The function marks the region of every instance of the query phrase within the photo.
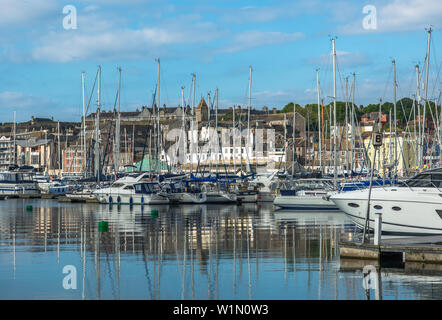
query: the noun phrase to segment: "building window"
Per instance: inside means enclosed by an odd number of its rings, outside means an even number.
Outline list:
[[[39,155],[32,155],[31,158],[31,165],[38,165],[39,163]]]

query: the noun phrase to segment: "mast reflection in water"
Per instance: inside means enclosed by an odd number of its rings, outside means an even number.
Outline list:
[[[95,204],[58,203],[54,200],[9,199],[0,203],[0,299],[264,299],[366,299],[361,271],[340,272],[338,241],[343,238],[350,239],[354,236],[354,227],[343,213],[327,213],[274,211],[272,204],[228,205],[151,206],[110,206]],[[441,298],[441,277],[413,277],[403,276],[389,277],[382,272],[382,299],[410,299]],[[66,264],[76,268],[76,289],[64,289],[63,281],[67,275],[62,272]],[[99,221],[108,221],[108,232],[100,232]],[[34,206],[32,211],[25,210],[28,205]]]

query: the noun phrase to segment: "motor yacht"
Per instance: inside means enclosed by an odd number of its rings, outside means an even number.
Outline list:
[[[40,194],[40,191],[38,187],[37,183],[34,179],[34,172],[25,172],[18,170],[11,170],[7,171],[0,171],[0,195],[6,197],[18,197],[21,195],[29,195],[31,196]]]
[[[161,184],[161,190],[158,194],[168,199],[171,203],[180,204],[201,204],[206,202],[207,198],[206,193],[202,190],[200,186],[197,182],[190,180],[174,180],[170,181],[166,181]]]
[[[337,206],[328,197],[335,192],[331,181],[325,180],[321,181],[317,179],[313,180],[304,179],[306,180],[298,180],[295,182],[289,182],[280,186],[279,191],[273,203],[277,206],[283,209],[296,210],[315,210],[319,211],[328,210],[339,210]]]
[[[408,180],[402,182],[396,186],[386,187],[377,187],[372,189],[370,199],[370,206],[369,227],[374,228],[374,216],[377,212],[382,214],[382,229],[383,233],[398,234],[442,234],[442,168],[438,168],[421,173]],[[365,189],[333,194],[330,198],[339,208],[349,216],[358,227],[363,228],[365,224],[369,191],[369,189]]]
[[[143,205],[156,204],[169,204],[169,199],[165,196],[160,194],[160,187],[157,181],[145,181],[147,174],[142,174],[136,177],[126,176],[117,180],[108,187],[103,188],[93,191],[93,194],[100,203],[117,204]]]

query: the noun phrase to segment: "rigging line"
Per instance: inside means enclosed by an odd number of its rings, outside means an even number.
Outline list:
[[[165,99],[162,100],[167,103],[163,103],[166,105],[166,108],[170,100],[169,98],[167,86],[167,81],[165,80],[166,78],[164,76],[164,72],[165,66],[164,68],[164,64],[165,63],[161,64],[160,72],[160,76],[162,80],[161,82],[163,83],[163,91],[165,94]]]
[[[410,75],[408,77],[410,80],[410,82],[408,86],[409,89],[407,90],[408,94],[407,96],[411,98],[415,92],[414,84],[416,80],[414,76],[415,75],[415,71],[414,67],[412,70],[410,67]]]
[[[391,64],[389,71],[389,72],[386,83],[385,84],[384,91],[381,97],[382,101],[385,101],[386,99],[386,93],[389,86],[390,80],[392,74],[392,70],[393,66]]]
[[[338,59],[338,55],[336,55],[336,65],[339,77],[342,93],[342,97],[343,95],[345,98],[346,100],[347,96],[346,98],[345,96],[344,81],[343,81],[339,66]],[[337,93],[336,99],[338,102],[338,95]]]
[[[439,81],[440,73],[442,66],[442,61],[441,64],[440,63],[437,73],[435,81],[434,79],[433,90],[431,96],[435,97],[434,96],[434,93],[436,89],[439,86],[437,85]]]
[[[434,33],[432,38],[431,36],[431,43],[433,47],[433,54],[435,67],[437,68],[438,63],[437,62],[436,46],[434,44]],[[432,96],[434,96],[434,91],[436,90],[437,84],[439,78],[440,72],[442,65],[442,61],[440,65],[439,63],[439,68],[437,72],[437,76],[435,80],[435,82],[433,86]]]
[[[98,75],[98,70],[97,70],[93,86],[91,92],[88,103],[86,110],[86,115],[88,112],[89,108],[92,97],[96,83],[96,82]]]
[[[322,86],[323,90],[323,95],[322,95],[325,99],[326,95],[325,92],[329,92],[331,84],[329,80],[332,61],[332,53],[328,54],[328,63],[326,63],[325,73],[322,80],[325,85]],[[329,47],[329,50],[331,50],[331,47]],[[324,79],[328,79],[326,80],[324,80]]]
[[[407,162],[406,164],[405,159],[405,158],[403,150],[403,143],[405,139],[402,140],[402,141],[402,144],[400,140],[399,139],[398,143],[400,150],[400,152],[402,156],[403,165],[405,170],[406,175],[408,176]],[[406,116],[406,115],[402,102],[402,98],[400,101],[405,118]],[[406,132],[407,134],[408,125],[408,120],[406,123]],[[399,89],[399,85],[396,87],[398,88],[398,92],[400,93]],[[397,137],[397,132],[395,134]],[[411,136],[411,132],[408,132],[410,134]],[[404,137],[405,138],[405,134]]]

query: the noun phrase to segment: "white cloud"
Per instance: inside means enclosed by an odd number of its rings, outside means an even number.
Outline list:
[[[298,0],[296,1],[279,1],[271,4],[273,6],[246,6],[239,8],[205,8],[208,12],[216,14],[220,16],[220,20],[224,23],[233,24],[260,23],[266,23],[281,20],[289,19],[300,15],[312,13],[323,7],[323,4],[318,1],[320,0]]]
[[[250,22],[258,22],[260,23],[273,21],[279,17],[285,12],[284,8],[278,7],[262,7],[248,6],[238,9],[229,9],[222,15],[221,19],[228,23],[242,24]]]
[[[239,51],[246,50],[262,46],[278,44],[292,42],[302,39],[306,36],[299,32],[291,33],[273,32],[251,31],[244,31],[233,35],[232,41],[223,47],[218,50],[218,52],[223,53],[233,53]]]
[[[41,23],[43,19],[59,10],[60,16],[62,18],[62,6],[56,4],[56,0],[29,0],[25,1],[9,0],[1,0],[0,21],[0,26],[22,26],[35,25]]]
[[[35,96],[19,92],[6,91],[0,93],[0,114],[3,119],[9,119],[13,120],[13,112],[16,111],[17,115],[17,121],[26,121],[32,116],[38,116],[36,109],[43,114],[59,115],[63,117],[70,116],[65,108],[61,108],[56,102],[48,98]]]
[[[35,48],[32,52],[32,59],[38,61],[67,62],[75,60],[92,59],[108,60],[113,58],[118,59],[139,59],[156,57],[157,55],[168,56],[176,54],[170,45],[183,45],[205,43],[211,41],[217,37],[218,33],[213,27],[212,23],[199,23],[194,25],[178,28],[177,26],[149,27],[134,30],[132,29],[105,29],[100,32],[77,32],[51,33],[43,38],[40,45]]]
[[[431,25],[437,28],[441,27],[442,7],[442,1],[438,0],[395,0],[385,4],[384,2],[374,3],[377,15],[377,28],[374,30],[365,30],[362,26],[362,20],[366,15],[362,13],[362,5],[360,9],[360,16],[350,23],[337,28],[342,33],[352,34],[381,32],[385,32],[406,31],[423,29]]]

